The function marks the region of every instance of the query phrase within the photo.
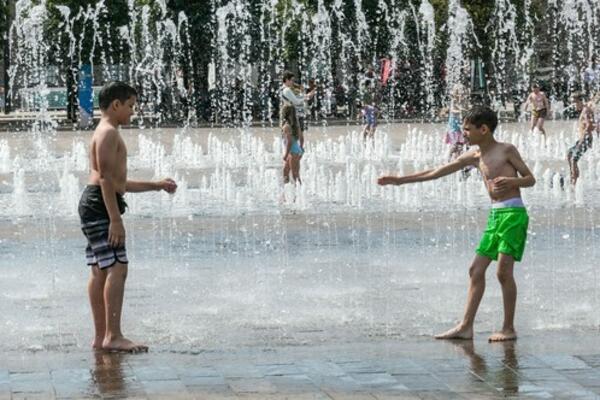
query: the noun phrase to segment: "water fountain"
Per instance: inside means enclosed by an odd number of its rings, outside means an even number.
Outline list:
[[[303,186],[281,185],[282,144],[277,131],[271,128],[197,129],[191,127],[124,130],[132,178],[176,177],[180,187],[175,196],[155,192],[126,198],[129,206],[126,219],[133,274],[126,314],[134,335],[148,337],[152,344],[184,349],[199,345],[208,348],[254,344],[293,344],[391,335],[396,336],[430,334],[454,320],[463,301],[467,267],[482,230],[489,203],[480,176],[473,170],[466,179],[458,174],[437,181],[383,189],[374,182],[383,173],[407,173],[446,162],[448,149],[442,140],[443,125],[390,125],[382,125],[373,141],[364,141],[357,126],[310,128],[302,165]],[[0,217],[8,229],[0,244],[4,256],[0,261],[0,311],[10,339],[0,344],[0,350],[49,348],[44,335],[69,331],[76,339],[75,347],[87,347],[89,321],[83,286],[88,271],[83,264],[83,243],[76,214],[76,201],[86,181],[88,133],[55,132],[42,102],[38,122],[28,131],[0,139]],[[532,216],[527,257],[516,273],[523,295],[518,322],[524,332],[550,329],[598,327],[599,285],[596,272],[597,210],[599,206],[600,147],[591,148],[581,161],[582,179],[574,190],[570,185],[564,157],[575,136],[570,122],[550,123],[548,140],[529,135],[522,124],[502,124],[496,133],[499,139],[515,144],[538,177],[537,187],[523,192]],[[167,17],[163,1],[141,7],[129,2],[130,24],[119,29],[120,43],[109,42],[99,27],[93,34],[109,65],[109,46],[125,46],[131,61],[126,75],[143,89],[142,106],[144,113],[159,113],[164,101],[161,88],[177,88],[178,61],[170,59],[161,43],[169,42],[174,53],[185,54],[187,16]],[[249,65],[250,49],[235,53],[225,43],[238,40],[248,42],[253,13],[247,1],[238,0],[224,4],[214,0],[217,51],[213,55],[217,103],[226,112],[233,82],[243,85],[239,120],[247,124],[257,99],[247,93],[257,73],[282,69],[282,43],[293,24],[280,27],[274,19],[276,1],[260,1],[261,31],[267,57],[257,65]],[[331,21],[346,21],[340,64],[346,84],[351,85],[350,61],[370,62],[372,56],[365,47],[373,38],[360,6],[349,16],[338,3],[320,1],[313,15],[300,3],[292,0],[284,12],[303,23],[299,32],[305,40],[301,67],[333,85],[331,38],[337,28]],[[30,79],[43,92],[46,59],[39,54],[47,44],[36,29],[47,18],[41,6],[21,0],[12,33],[18,39],[13,48],[20,61],[10,72],[13,80]],[[401,60],[409,40],[403,33],[408,25],[419,31],[421,65],[431,65],[436,37],[431,3],[423,1],[419,8],[398,9],[381,0],[381,20],[391,34],[390,58]],[[447,84],[461,81],[467,43],[476,43],[465,8],[452,0]],[[508,23],[498,27],[496,80],[508,83],[506,67],[501,67],[503,52],[518,53],[510,28],[514,22],[507,1],[497,0],[497,15]],[[59,8],[75,55],[82,39],[71,27],[83,20],[99,22],[107,7],[101,2],[79,14]],[[499,326],[499,289],[493,285],[481,306],[482,330]],[[437,90],[432,67],[420,71],[427,95]],[[267,74],[257,89],[261,96],[271,95],[276,82]],[[425,103],[438,101],[430,95]]]

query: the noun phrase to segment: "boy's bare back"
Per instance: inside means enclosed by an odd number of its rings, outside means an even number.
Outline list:
[[[116,192],[124,194],[126,190],[127,174],[127,151],[126,146],[117,128],[106,121],[101,121],[94,133],[92,137],[90,149],[90,171],[89,184],[94,185],[100,185],[101,178],[107,178],[112,181]]]

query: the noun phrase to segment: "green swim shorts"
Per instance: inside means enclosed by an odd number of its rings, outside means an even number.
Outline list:
[[[529,219],[526,209],[523,207],[508,207],[504,208],[491,208],[487,225],[482,238],[476,250],[477,254],[496,260],[498,259],[498,252],[512,256],[515,261],[521,261],[524,252],[527,235],[527,231]]]

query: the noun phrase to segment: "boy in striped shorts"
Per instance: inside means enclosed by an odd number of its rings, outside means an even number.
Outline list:
[[[88,183],[79,202],[79,212],[82,230],[88,241],[86,252],[87,263],[91,268],[91,275],[88,285],[88,290],[95,328],[95,337],[91,347],[98,350],[137,352],[147,351],[149,347],[134,342],[124,337],[120,327],[125,282],[128,266],[128,262],[125,246],[125,231],[121,217],[127,206],[122,196],[126,192],[139,192],[164,190],[169,193],[174,193],[177,187],[174,181],[170,179],[154,182],[127,181],[127,151],[125,143],[119,132],[119,125],[128,125],[133,114],[137,94],[134,88],[122,82],[113,82],[104,86],[99,93],[99,104],[101,112],[101,119],[92,137],[90,149],[90,173]]]

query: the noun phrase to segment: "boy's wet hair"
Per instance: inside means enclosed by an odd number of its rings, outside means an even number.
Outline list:
[[[295,75],[294,74],[294,73],[288,70],[285,70],[282,75],[282,81],[284,82],[288,80],[293,79]]]
[[[483,125],[487,125],[491,132],[493,133],[498,125],[498,121],[497,114],[493,110],[488,107],[478,106],[471,109],[464,118],[464,121],[472,124],[479,128]]]
[[[118,100],[123,103],[132,97],[137,97],[137,90],[125,82],[115,81],[105,84],[99,92],[99,106],[101,110],[106,110],[109,108],[113,101]]]

